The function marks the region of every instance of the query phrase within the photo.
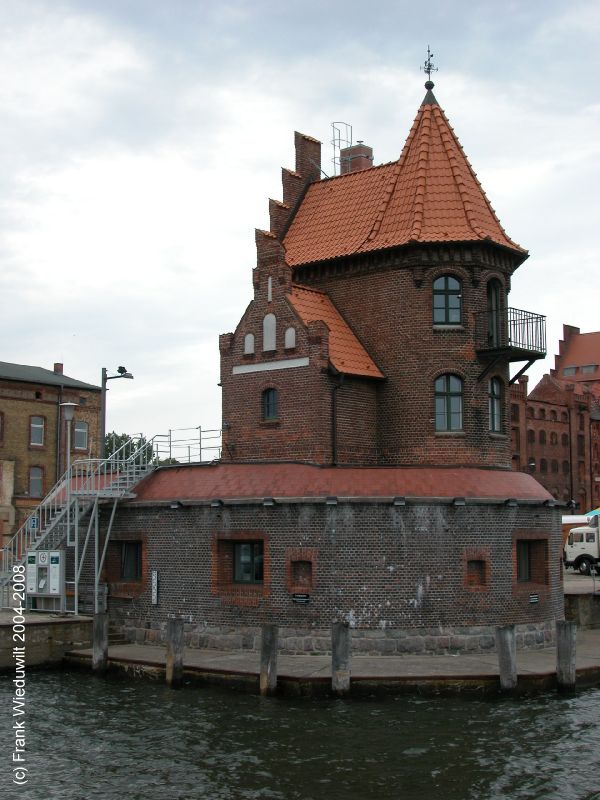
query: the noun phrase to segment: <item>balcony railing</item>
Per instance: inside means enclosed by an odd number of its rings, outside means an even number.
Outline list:
[[[545,316],[514,308],[508,308],[506,316],[503,312],[490,311],[480,312],[475,315],[476,349],[480,352],[496,352],[509,351],[512,360],[519,360],[519,355],[521,358],[536,359],[546,356],[546,320]]]

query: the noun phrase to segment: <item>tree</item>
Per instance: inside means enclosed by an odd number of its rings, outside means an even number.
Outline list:
[[[131,436],[125,433],[118,434],[114,431],[105,435],[105,456],[107,459],[116,454],[118,459],[126,460],[137,452],[139,453],[135,460],[139,463],[147,463],[153,460],[154,456],[153,445],[142,435],[135,435]]]

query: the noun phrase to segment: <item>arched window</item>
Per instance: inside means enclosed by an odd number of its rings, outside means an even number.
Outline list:
[[[535,433],[533,429],[528,429],[527,434],[527,439],[528,443],[532,444],[535,443]]]
[[[568,422],[568,416],[567,412],[561,412],[561,421],[565,423]]]
[[[561,436],[561,442],[562,446],[567,447],[569,444],[569,439],[568,434],[564,433]]]
[[[546,418],[546,414],[545,409],[541,408],[540,408],[538,412],[539,417],[540,419],[544,419]]]
[[[540,430],[539,435],[539,443],[543,445],[547,444],[546,443],[546,433],[544,430]]]
[[[489,430],[493,432],[502,432],[502,383],[499,378],[495,377],[489,381],[488,386],[489,423]]]
[[[284,337],[284,345],[285,349],[292,349],[296,347],[296,331],[294,327],[290,327],[286,329]]]
[[[551,410],[550,413],[550,419],[554,421],[558,420],[557,419],[557,413],[555,410]]]
[[[462,305],[461,284],[458,279],[450,275],[445,275],[436,279],[433,283],[433,320],[434,324],[442,324],[457,325],[461,323],[461,309]]]
[[[502,297],[503,299],[502,284],[497,279],[493,279],[487,285],[487,305],[488,327],[488,342],[491,347],[499,347],[504,337],[502,337],[502,318]]]
[[[278,393],[276,389],[272,388],[268,388],[262,392],[262,420],[267,421],[278,419]]]
[[[457,431],[463,429],[463,380],[458,376],[447,373],[437,378],[435,382],[435,431]]]
[[[534,410],[532,407],[528,407],[527,410],[527,416],[531,418],[535,417],[534,416]]]
[[[558,441],[558,438],[556,432],[551,432],[550,435],[550,444],[553,445],[557,445]]]
[[[263,320],[263,351],[272,351],[276,349],[276,318],[274,314],[267,314]]]
[[[559,472],[559,465],[557,460],[552,460],[551,465],[551,470],[554,474]]]
[[[570,470],[569,467],[569,462],[566,460],[565,459],[562,463],[562,470],[563,474],[568,474]]]
[[[547,459],[541,459],[540,462],[540,471],[543,473],[547,473],[548,469]]]
[[[244,354],[247,355],[254,354],[255,350],[255,341],[253,333],[247,333],[244,338]]]

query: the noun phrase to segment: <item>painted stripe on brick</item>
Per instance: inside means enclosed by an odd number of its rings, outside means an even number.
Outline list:
[[[309,366],[309,357],[302,358],[288,359],[276,361],[260,363],[234,366],[232,370],[232,375],[277,370],[282,369],[286,369]]]

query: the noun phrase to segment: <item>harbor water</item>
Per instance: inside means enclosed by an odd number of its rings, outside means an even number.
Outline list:
[[[12,713],[13,687],[10,675],[0,676],[2,767],[0,797],[26,800],[268,800],[384,800],[394,798],[405,800],[534,800],[600,800],[600,689],[590,689],[567,697],[551,693],[516,699],[498,698],[400,696],[358,700],[268,698],[194,685],[173,690],[153,681],[95,677],[87,672],[29,671],[26,681],[26,785],[13,785],[11,756],[15,744]]]

